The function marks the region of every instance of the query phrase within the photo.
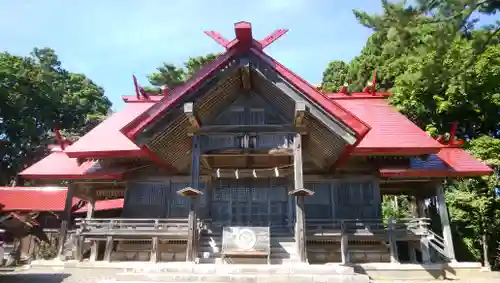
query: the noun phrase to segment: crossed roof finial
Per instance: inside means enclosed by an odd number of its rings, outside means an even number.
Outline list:
[[[226,39],[219,33],[215,31],[205,31],[205,35],[206,34],[222,46],[227,49],[232,48],[236,46],[246,48],[251,48],[249,47],[257,48],[262,50],[271,44],[285,34],[289,29],[278,29],[273,32],[262,40],[254,40],[252,33],[252,27],[250,23],[242,21],[235,23],[235,32],[236,38],[230,41]]]

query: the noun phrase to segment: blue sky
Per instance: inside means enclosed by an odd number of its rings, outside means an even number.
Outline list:
[[[260,39],[278,28],[289,28],[289,33],[266,49],[268,53],[312,83],[320,83],[322,73],[329,61],[336,59],[348,60],[359,53],[371,31],[358,24],[352,13],[352,8],[380,12],[380,3],[375,0],[332,1],[282,0],[223,1],[219,0],[201,1],[188,0],[174,1],[147,0],[143,1],[122,0],[118,1],[73,1],[57,0],[47,1],[24,0],[3,2],[0,12],[0,51],[8,51],[17,55],[26,55],[35,47],[51,47],[57,52],[64,67],[73,72],[83,73],[103,87],[116,110],[124,106],[119,96],[134,94],[131,75],[135,72],[141,84],[147,84],[146,76],[164,61],[180,64],[189,57],[224,50],[220,46],[202,32],[206,30],[216,30],[228,39],[234,38],[233,23],[244,20],[251,21],[255,38]]]
[[[119,96],[134,94],[132,79],[132,74],[136,74],[141,84],[147,84],[146,76],[164,61],[181,65],[188,57],[223,51],[220,46],[204,34],[203,30],[216,30],[228,39],[234,38],[233,24],[238,21],[249,21],[253,24],[254,37],[260,39],[278,28],[289,28],[290,32],[265,50],[272,56],[312,83],[319,83],[323,72],[329,61],[337,59],[349,60],[358,54],[371,32],[359,24],[352,13],[353,8],[376,13],[382,11],[378,0],[351,0],[347,1],[317,0],[278,0],[226,1],[218,0],[202,1],[189,0],[173,1],[148,0],[138,1],[126,0],[114,1],[104,0],[76,1],[58,0],[46,1],[24,0],[3,2],[0,12],[0,51],[7,51],[17,55],[26,55],[35,47],[51,47],[57,52],[64,67],[73,72],[83,73],[105,89],[107,95],[113,103],[113,109],[117,110],[124,106]]]

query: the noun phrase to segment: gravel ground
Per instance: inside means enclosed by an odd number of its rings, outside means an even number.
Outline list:
[[[105,280],[113,280],[116,276],[117,270],[101,269],[66,269],[63,271],[55,271],[50,268],[46,270],[38,268],[34,270],[16,271],[10,271],[2,272],[0,269],[0,283],[99,283]],[[500,283],[500,278],[480,278],[471,278],[473,279],[453,280],[394,280],[372,281],[376,283],[453,283]]]

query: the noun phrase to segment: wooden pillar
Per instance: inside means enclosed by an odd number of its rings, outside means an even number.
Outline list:
[[[61,216],[61,224],[59,234],[58,253],[59,257],[63,260],[65,259],[64,252],[64,248],[67,237],[68,231],[71,226],[71,213],[73,201],[73,197],[75,188],[75,184],[70,184],[68,187],[66,196],[64,212]]]
[[[152,248],[150,256],[150,262],[154,262],[154,263],[158,262],[160,257],[159,244],[159,240],[157,236],[154,236],[152,239]]]
[[[93,240],[91,242],[91,249],[89,261],[93,262],[97,261],[99,252],[99,241]]]
[[[87,213],[86,217],[87,219],[91,219],[94,215],[95,208],[96,190],[94,189],[90,189],[92,190],[90,198],[87,204]]]
[[[300,195],[296,195],[296,232],[295,239],[296,239],[299,257],[301,262],[307,262],[307,255],[305,234],[306,232],[305,218],[304,199],[304,194]],[[304,190],[303,173],[302,146],[301,136],[298,132],[294,137],[293,147],[294,175],[294,191]]]
[[[410,195],[409,198],[410,210],[412,218],[419,218],[419,213],[418,208],[417,197],[414,195]],[[409,241],[408,244],[409,258],[411,263],[417,263],[417,258],[416,254],[418,249],[415,242],[413,241]]]
[[[418,218],[419,216],[418,205],[417,201],[417,197],[413,195],[412,195],[410,196],[409,197],[410,208],[411,216],[414,218]]]
[[[113,248],[113,237],[111,236],[107,236],[106,241],[105,247],[104,260],[109,262],[111,261],[111,257]]]
[[[420,246],[422,261],[422,263],[426,264],[431,263],[431,258],[430,254],[429,241],[427,238],[421,238],[420,241]],[[416,201],[418,216],[421,218],[427,218],[427,215],[425,207],[426,206],[425,201],[425,197],[418,195],[416,195]],[[422,227],[424,223],[425,222],[422,222]]]
[[[189,205],[188,226],[188,238],[186,254],[186,262],[194,262],[196,257],[196,250],[197,250],[195,246],[197,242],[197,219],[196,212],[197,200],[196,195],[191,194],[187,194],[188,198]],[[193,192],[193,189],[199,192],[200,186],[200,158],[201,154],[200,149],[200,137],[196,135],[192,137],[192,153],[191,176],[191,192]]]
[[[438,206],[438,210],[440,217],[442,226],[443,236],[446,251],[449,261],[456,261],[451,229],[449,217],[448,212],[445,201],[444,189],[442,185],[443,184],[439,184],[436,189],[437,202]]]
[[[345,264],[349,264],[350,260],[348,248],[348,237],[346,224],[344,220],[342,220],[341,223],[341,254],[342,264],[347,265]]]
[[[390,259],[391,263],[397,263],[399,262],[398,255],[397,244],[396,240],[395,233],[394,221],[392,217],[389,217],[388,222],[388,237],[390,253]]]

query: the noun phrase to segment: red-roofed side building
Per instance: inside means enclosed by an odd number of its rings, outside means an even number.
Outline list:
[[[271,239],[276,234],[295,243],[280,255],[296,261],[322,263],[342,260],[346,263],[390,261],[395,263],[404,259],[397,254],[396,247],[404,247],[416,262],[424,263],[445,258],[452,261],[456,260],[442,184],[444,179],[487,175],[492,172],[490,168],[460,148],[442,143],[434,139],[391,106],[387,100],[391,93],[376,93],[373,85],[360,93],[323,93],[267,54],[264,49],[287,31],[279,30],[262,40],[254,39],[250,23],[240,22],[235,25],[235,40],[227,40],[214,31],[205,32],[224,47],[225,52],[200,70],[184,83],[157,96],[145,93],[136,82],[136,96],[124,96],[125,108],[114,114],[73,144],[48,156],[20,173],[22,177],[47,182],[51,180],[69,182],[64,205],[63,219],[68,219],[72,213],[86,213],[87,217],[80,226],[81,236],[92,242],[96,250],[100,241],[106,241],[105,259],[124,260],[129,240],[150,241],[154,247],[171,240],[186,248],[168,254],[169,259],[182,258],[192,262],[201,257],[220,257],[219,253],[196,254],[207,239],[196,235],[206,235],[221,242],[221,227],[245,227],[249,231],[269,231]],[[412,200],[414,220],[396,219],[398,232],[389,237],[382,220],[381,203],[382,195],[405,194]],[[431,239],[424,205],[430,198],[437,199],[442,223],[443,237]],[[119,219],[98,219],[94,211],[122,206]],[[23,203],[26,209],[52,208],[40,200]],[[75,208],[70,198],[78,198],[90,202],[88,206]],[[141,246],[133,255],[142,258],[146,248]],[[161,252],[153,252],[150,260],[161,260]],[[63,220],[62,239],[70,225]],[[428,249],[434,249],[440,256],[432,259]],[[308,252],[306,242],[316,245],[317,249]],[[6,206],[22,205],[11,201]],[[370,253],[366,253],[366,245],[370,246]]]

